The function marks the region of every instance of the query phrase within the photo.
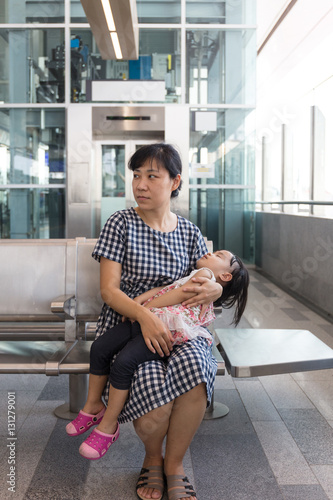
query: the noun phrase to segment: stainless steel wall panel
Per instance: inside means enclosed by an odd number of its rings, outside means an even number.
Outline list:
[[[78,242],[77,267],[78,272],[77,277],[77,314],[85,316],[88,320],[90,318],[95,319],[99,314],[103,304],[100,293],[100,268],[99,263],[92,258],[92,254],[96,241],[95,239],[88,239],[84,240],[79,239]]]
[[[260,268],[279,285],[288,291],[304,299],[308,304],[332,318],[333,302],[333,220],[316,217],[309,217],[285,214],[276,214],[264,212],[256,212],[256,265]]]
[[[100,139],[101,137],[111,139],[116,136],[121,132],[135,132],[139,134],[142,132],[154,132],[158,131],[163,132],[165,128],[165,114],[164,107],[140,106],[131,107],[129,106],[121,106],[117,107],[92,107],[92,133],[94,138]]]
[[[1,274],[0,301],[0,315],[51,315],[50,304],[56,296],[65,294],[66,246],[66,240],[0,240]]]

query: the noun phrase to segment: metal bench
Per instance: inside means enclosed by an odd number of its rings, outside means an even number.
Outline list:
[[[79,411],[86,396],[90,343],[86,340],[94,338],[95,324],[103,303],[99,293],[99,265],[90,256],[96,240],[83,238],[66,240],[0,240],[1,273],[3,286],[0,291],[0,373],[43,373],[51,377],[69,372],[69,403],[66,411],[63,404],[55,413],[66,418],[70,418]],[[77,355],[75,367],[64,363],[68,356],[77,351],[81,353],[81,360]]]
[[[333,350],[309,331],[305,330],[285,329],[215,329],[218,342],[217,346],[225,360],[228,373],[234,377],[251,377],[316,370],[328,369],[333,368]]]
[[[96,240],[83,238],[68,240],[0,240],[0,259],[2,284],[0,292],[0,373],[41,373],[51,376],[69,374],[69,402],[55,409],[56,416],[72,419],[82,407],[86,399],[89,367],[89,352],[95,329],[95,324],[102,305],[99,288],[99,265],[90,257]],[[218,374],[223,375],[226,367],[233,377],[244,377],[329,368],[333,368],[333,351],[309,332],[301,330],[262,330],[218,329],[214,333],[220,352],[214,348],[218,363]],[[226,406],[213,401],[204,418],[216,418],[226,415],[229,411]]]
[[[0,373],[35,373],[53,376],[69,374],[69,402],[55,409],[55,414],[60,418],[72,419],[83,406],[87,396],[90,348],[95,332],[95,325],[102,306],[99,279],[99,264],[90,257],[96,242],[95,239],[78,238],[69,240],[0,240],[1,275],[5,284],[0,290]],[[206,413],[206,418],[216,418],[228,412],[227,406],[217,403],[210,406]],[[214,348],[218,363],[218,374],[225,374],[225,363],[219,352]]]

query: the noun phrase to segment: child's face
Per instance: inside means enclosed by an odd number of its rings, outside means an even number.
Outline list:
[[[215,279],[225,274],[232,274],[232,268],[230,264],[233,254],[226,250],[219,250],[213,253],[208,253],[198,260],[196,265],[197,269],[205,267],[209,268],[214,273]]]

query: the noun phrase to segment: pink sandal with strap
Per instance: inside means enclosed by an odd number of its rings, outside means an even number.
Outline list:
[[[81,410],[76,418],[66,426],[66,431],[69,436],[77,436],[82,434],[91,428],[91,427],[100,423],[104,415],[106,408],[104,407],[98,414],[94,415],[86,413]]]
[[[85,458],[92,460],[96,460],[102,458],[106,453],[111,445],[118,439],[119,435],[119,423],[117,423],[117,427],[114,434],[109,434],[102,432],[95,428],[90,435],[81,445],[79,449],[79,453]]]

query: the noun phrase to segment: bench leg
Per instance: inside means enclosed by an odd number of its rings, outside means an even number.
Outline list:
[[[87,398],[88,388],[88,382],[89,374],[69,374],[69,402],[59,406],[54,411],[55,415],[59,418],[70,420],[72,420],[76,417],[78,413],[83,407],[85,403]]]
[[[221,403],[217,402],[214,402],[214,392],[213,392],[211,401],[210,405],[207,409],[204,416],[204,420],[207,420],[219,418],[226,416],[229,412],[229,408],[225,405]]]

